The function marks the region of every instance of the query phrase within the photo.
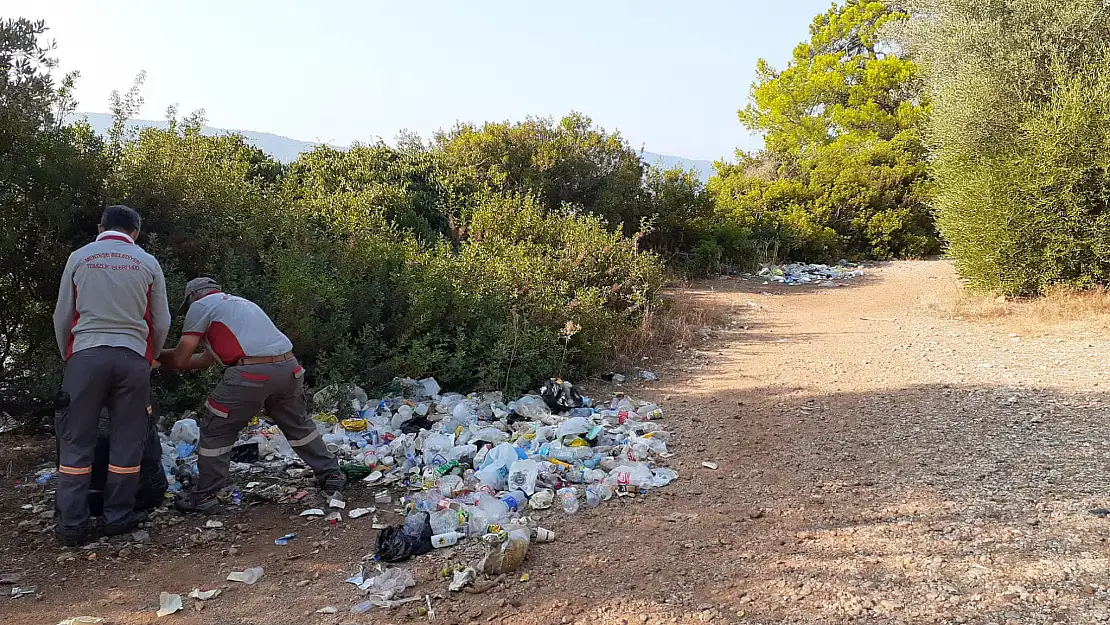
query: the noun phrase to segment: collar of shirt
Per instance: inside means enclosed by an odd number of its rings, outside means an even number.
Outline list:
[[[121,240],[129,243],[134,244],[134,240],[130,236],[125,233],[114,231],[105,231],[99,234],[96,238],[97,242],[106,239]]]

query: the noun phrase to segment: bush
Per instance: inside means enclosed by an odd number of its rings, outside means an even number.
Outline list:
[[[1099,0],[1045,0],[1036,3],[1019,0],[914,0],[915,8],[927,17],[911,22],[903,36],[925,69],[926,85],[934,103],[928,134],[932,144],[938,223],[961,275],[976,289],[1014,295],[1041,293],[1056,283],[1086,287],[1107,282],[1108,272],[1106,203],[1110,149],[1106,132],[1108,120],[1107,72],[1110,60],[1105,43],[1110,35],[1110,8]]]

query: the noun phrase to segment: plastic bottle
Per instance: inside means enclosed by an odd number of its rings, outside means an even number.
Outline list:
[[[432,547],[436,548],[440,548],[452,546],[456,544],[460,538],[465,536],[461,533],[452,531],[431,536]]]
[[[510,512],[516,512],[524,510],[527,504],[528,497],[524,491],[520,490],[515,490],[502,495],[498,498],[503,502]]]
[[[455,531],[461,532],[470,538],[479,537],[484,534],[488,523],[482,510],[474,506],[465,506],[465,522],[461,524]]]
[[[359,603],[355,605],[350,609],[353,614],[363,614],[369,611],[374,607],[374,603],[368,600]]]
[[[395,430],[399,430],[402,425],[413,418],[413,409],[407,405],[403,405],[398,408],[391,421],[392,428]]]
[[[565,513],[571,515],[577,512],[579,508],[579,503],[577,497],[577,489],[573,487],[569,487],[558,490],[558,492]]]
[[[460,524],[459,516],[457,511],[449,509],[444,509],[431,512],[429,521],[432,529],[433,534],[443,534],[457,531]]]
[[[240,572],[233,572],[227,577],[228,581],[234,581],[243,583],[247,585],[252,585],[261,579],[264,574],[264,571],[262,567],[253,567]]]
[[[484,492],[480,492],[475,497],[475,509],[481,512],[484,518],[484,522],[483,526],[491,524],[502,524],[508,516],[509,510],[508,505],[501,500]]]
[[[539,456],[545,459],[551,458],[572,464],[580,460],[592,457],[594,452],[588,447],[568,447],[557,441],[541,445]]]

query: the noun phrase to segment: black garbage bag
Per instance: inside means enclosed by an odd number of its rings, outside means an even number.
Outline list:
[[[418,434],[422,430],[433,430],[434,424],[424,416],[416,416],[416,417],[405,422],[400,427],[402,433],[409,434]]]
[[[168,489],[168,482],[161,463],[162,448],[152,421],[146,438],[140,465],[140,482],[135,504],[135,510],[150,510],[162,504]],[[103,492],[108,475],[109,453],[109,438],[110,424],[105,410],[99,419],[98,438],[94,453],[88,502],[91,516],[102,516],[104,503]]]
[[[540,396],[554,413],[566,412],[575,408],[580,408],[584,406],[583,398],[570,382],[552,378],[545,382],[540,389]]]
[[[380,531],[378,538],[378,547],[374,557],[378,560],[390,563],[402,562],[413,556],[421,555],[429,552],[433,549],[431,541],[432,533],[429,512],[414,512],[407,516],[405,522],[402,526],[391,526]]]

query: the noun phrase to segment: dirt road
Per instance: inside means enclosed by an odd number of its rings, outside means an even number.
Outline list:
[[[925,262],[885,265],[839,288],[766,286],[757,281],[715,281],[700,294],[728,311],[728,322],[704,345],[657,369],[662,379],[632,392],[661,402],[679,439],[673,447],[681,479],[667,488],[567,517],[549,517],[559,542],[533,547],[522,573],[481,595],[448,595],[439,573],[448,556],[440,552],[409,564],[441,623],[1110,623],[1107,547],[1110,521],[1087,512],[1110,504],[1105,487],[1110,469],[1110,426],[1102,380],[1110,338],[1078,324],[1034,336],[1012,336],[1007,328],[955,320],[943,311],[956,285],[948,263]],[[415,606],[357,616],[346,613],[357,598],[342,581],[373,548],[374,532],[352,522],[331,530],[304,526],[286,507],[260,507],[227,519],[227,533],[183,547],[204,521],[190,520],[154,533],[155,546],[114,546],[100,554],[64,552],[39,535],[15,529],[32,498],[6,481],[0,494],[7,560],[0,569],[21,569],[40,597],[0,598],[0,621],[16,625],[47,624],[85,613],[120,623],[319,624],[426,622]],[[155,619],[158,591],[227,586],[205,609]],[[221,581],[229,570],[264,565],[268,575],[254,587],[235,587]],[[273,546],[272,539],[288,531],[302,532],[292,549]],[[315,614],[322,606],[339,606],[338,615]],[[354,504],[371,494],[355,491]]]

